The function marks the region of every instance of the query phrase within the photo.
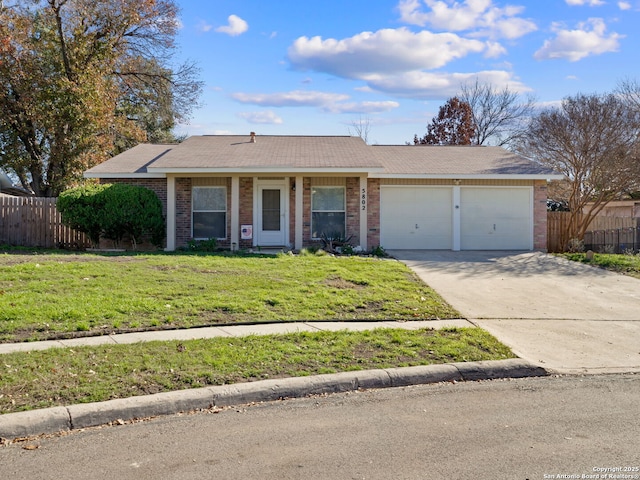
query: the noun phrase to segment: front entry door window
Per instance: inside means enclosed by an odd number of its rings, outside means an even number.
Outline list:
[[[281,227],[281,201],[280,189],[268,189],[264,188],[262,191],[262,220],[263,231],[280,231]]]

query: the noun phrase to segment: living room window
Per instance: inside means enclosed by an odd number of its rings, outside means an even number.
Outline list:
[[[192,237],[199,240],[215,238],[216,239],[226,239],[227,213],[227,191],[226,187],[218,186],[208,187],[193,187],[192,192]]]
[[[319,239],[323,237],[340,238],[344,238],[346,230],[345,219],[346,221],[345,204],[345,187],[341,186],[317,186],[312,188],[312,196],[311,201],[312,219],[311,226],[313,239]]]

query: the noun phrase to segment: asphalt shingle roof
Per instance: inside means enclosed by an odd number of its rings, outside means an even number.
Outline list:
[[[174,144],[140,144],[92,168],[86,172],[98,176],[101,174],[148,174],[147,167],[177,146]]]
[[[428,145],[412,146],[371,146],[374,158],[384,166],[384,174],[391,175],[462,175],[540,175],[553,174],[552,170],[499,147],[473,146],[432,146]]]
[[[250,142],[250,136],[192,136],[180,144],[168,145],[141,144],[87,171],[85,175],[95,177],[117,175],[140,175],[167,172],[217,170],[250,170],[263,171],[273,170],[324,171],[335,169],[336,173],[355,169],[368,172],[376,177],[393,176],[477,176],[510,175],[527,176],[554,175],[553,171],[499,147],[469,146],[414,146],[410,145],[384,146],[369,146],[359,137],[337,136],[256,136],[256,143]]]
[[[261,168],[277,167],[304,168],[366,168],[379,167],[368,155],[366,145],[359,137],[286,136],[256,136],[256,143],[251,143],[248,136],[194,136],[189,138],[166,155],[154,162],[153,168]]]

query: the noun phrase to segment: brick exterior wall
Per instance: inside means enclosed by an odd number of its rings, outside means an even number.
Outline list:
[[[317,241],[315,242],[311,241],[311,179],[307,177],[303,177],[303,247],[309,246],[315,244],[319,244],[322,243]]]
[[[176,248],[184,247],[192,237],[192,231],[191,227],[192,217],[191,212],[192,208],[191,201],[191,195],[192,183],[191,178],[175,178],[176,188]]]
[[[367,239],[368,249],[371,250],[379,246],[380,246],[380,179],[368,179],[367,186]]]
[[[295,177],[291,177],[289,183],[289,226],[288,224],[289,232],[288,244],[292,246],[295,245],[295,217],[296,211],[295,192],[294,188],[295,184]]]
[[[547,252],[547,182],[543,180],[534,182],[534,236],[533,249]]]
[[[354,246],[360,245],[360,179],[357,177],[350,177],[346,179],[346,238],[352,237],[351,238],[350,244]]]
[[[242,177],[238,180],[240,184],[239,189],[240,198],[239,217],[239,221],[240,229],[242,225],[253,225],[253,177]],[[239,232],[238,236],[240,244],[239,249],[248,249],[252,247],[253,243],[253,239],[245,240],[241,240],[241,232]],[[229,203],[228,214],[230,218],[230,208],[231,204]]]

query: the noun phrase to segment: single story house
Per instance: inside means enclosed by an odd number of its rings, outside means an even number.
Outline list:
[[[166,250],[170,251],[185,245],[192,239],[218,239],[218,245],[234,250],[258,247],[283,247],[297,250],[320,242],[323,237],[351,238],[350,243],[367,250],[380,246],[386,249],[507,250],[545,250],[547,231],[546,216],[547,180],[562,178],[551,170],[498,147],[470,146],[369,146],[360,137],[340,136],[257,136],[253,133],[248,136],[191,136],[178,145],[141,144],[85,172],[85,178],[97,178],[103,183],[123,182],[145,186],[155,191],[164,204],[167,222]]]

